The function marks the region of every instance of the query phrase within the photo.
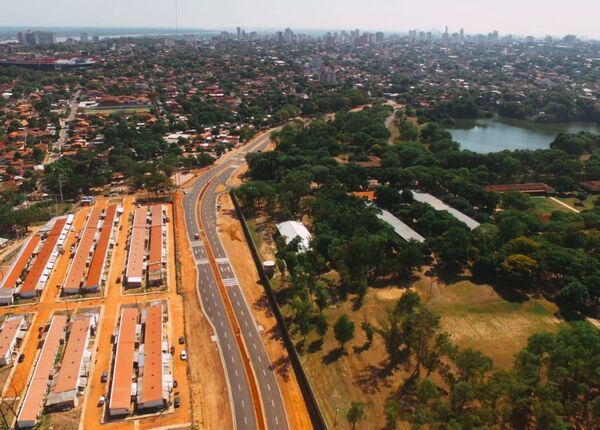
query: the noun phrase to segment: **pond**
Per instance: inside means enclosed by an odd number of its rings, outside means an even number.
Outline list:
[[[454,140],[460,143],[462,149],[466,149],[480,153],[496,152],[504,150],[516,150],[521,149],[532,150],[549,148],[550,144],[560,132],[569,132],[588,131],[593,133],[600,134],[600,126],[588,123],[567,123],[545,124],[535,123],[527,121],[494,117],[496,118],[483,118],[472,120],[458,120],[456,124],[447,128]]]

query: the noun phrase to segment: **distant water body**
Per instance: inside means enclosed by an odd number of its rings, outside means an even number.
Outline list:
[[[594,124],[573,122],[567,123],[543,124],[520,120],[501,118],[481,118],[473,120],[460,120],[453,126],[447,128],[454,140],[460,143],[462,149],[466,149],[480,153],[498,152],[504,150],[517,150],[522,149],[526,150],[547,149],[556,136],[562,132],[573,132],[585,131],[600,134],[600,126]]]

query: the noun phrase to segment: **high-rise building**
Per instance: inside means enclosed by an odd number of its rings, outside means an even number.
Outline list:
[[[283,41],[286,43],[292,43],[293,41],[293,32],[289,27],[284,30],[283,39]]]
[[[464,29],[461,28],[459,35],[459,43],[464,43]]]
[[[241,27],[238,26],[237,29],[237,40],[240,41],[241,39]]]
[[[29,46],[42,45],[50,45],[55,43],[55,35],[53,32],[43,31],[31,31],[29,30],[25,32],[19,32],[18,37],[19,43]]]
[[[376,43],[382,43],[384,40],[384,33],[382,32],[377,32],[376,35]]]
[[[80,40],[82,43],[86,43],[90,40],[89,39],[88,33],[84,33],[86,32],[80,34]]]
[[[320,71],[319,75],[319,79],[322,84],[334,86],[339,84],[340,82],[340,77],[338,72],[334,70],[326,68],[322,68]]]

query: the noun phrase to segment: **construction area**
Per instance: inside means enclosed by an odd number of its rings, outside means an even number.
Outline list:
[[[0,425],[4,428],[31,428],[92,429],[96,428],[149,429],[174,425],[178,428],[190,428],[192,422],[182,296],[176,291],[175,244],[168,239],[175,237],[172,227],[173,208],[169,201],[140,206],[133,195],[122,198],[102,198],[67,215],[55,217],[22,241],[13,253],[0,281]]]

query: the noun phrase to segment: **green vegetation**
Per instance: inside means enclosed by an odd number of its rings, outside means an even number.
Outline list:
[[[486,184],[532,180],[543,171],[548,184],[568,187],[562,176],[585,175],[585,161],[558,149],[532,152],[477,154],[461,150],[442,127],[432,122],[421,129],[417,141],[391,145],[384,144],[389,135],[379,130],[388,114],[387,108],[376,104],[359,112],[338,113],[332,122],[317,121],[285,127],[273,136],[278,146],[273,152],[248,155],[251,180],[236,190],[245,209],[253,215],[267,210],[275,219],[306,219],[313,235],[310,250],[299,252],[296,241],[287,245],[277,238],[277,259],[287,264],[277,266],[289,273],[278,293],[294,334],[300,336],[299,350],[309,356],[330,343],[324,318],[333,322],[333,337],[338,345],[322,356],[319,364],[312,360],[307,363],[310,375],[319,374],[321,366],[336,366],[332,371],[345,373],[335,362],[355,362],[347,346],[359,337],[365,344],[351,348],[354,354],[386,353],[386,382],[398,385],[387,393],[385,411],[390,429],[399,421],[442,428],[445,422],[460,428],[518,426],[547,419],[559,427],[571,419],[566,407],[570,400],[565,397],[553,404],[548,391],[554,382],[529,380],[521,368],[510,368],[514,358],[528,354],[518,350],[533,332],[556,330],[557,322],[546,302],[528,297],[540,293],[560,306],[563,315],[577,319],[598,308],[600,292],[597,288],[600,270],[596,253],[600,215],[596,207],[576,215],[559,205],[550,210],[539,203],[543,200],[516,193],[497,194],[485,191]],[[489,282],[509,301],[503,301],[494,292],[495,301],[453,304],[433,301],[424,305],[417,293],[405,292],[392,310],[370,313],[372,287],[392,284],[410,285],[419,269],[426,264],[443,280],[467,278],[464,295],[474,294],[472,280]],[[423,244],[404,242],[377,218],[377,206],[368,204],[351,193],[375,188],[376,203],[393,213],[426,238]],[[483,223],[473,231],[447,213],[415,201],[410,189],[419,186]],[[345,399],[358,399],[351,382],[335,384]],[[507,347],[495,355],[503,370],[497,370],[480,348],[489,353],[500,343]],[[576,325],[558,336],[577,337],[586,326]],[[338,312],[323,312],[328,302],[344,308]],[[358,406],[351,405],[353,424],[358,424]],[[507,400],[523,395],[523,404],[515,405]],[[536,393],[536,398],[525,400],[528,389]],[[583,421],[597,420],[590,411]],[[344,303],[352,298],[352,314]],[[474,327],[486,334],[473,337]],[[371,412],[375,406],[367,401],[364,407]],[[502,323],[513,331],[497,330]],[[369,308],[369,316],[362,315],[362,308]]]

